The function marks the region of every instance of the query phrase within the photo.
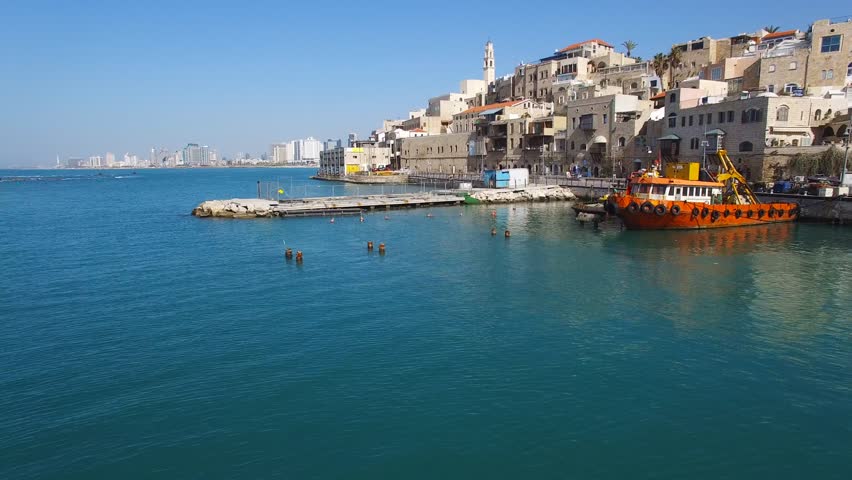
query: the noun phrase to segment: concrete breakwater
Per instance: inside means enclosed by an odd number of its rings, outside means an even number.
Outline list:
[[[487,189],[475,190],[466,197],[467,203],[511,203],[528,202],[551,201],[569,201],[577,198],[570,189],[559,186],[553,185],[549,186],[531,186],[520,189]]]
[[[192,211],[192,215],[200,217],[243,218],[256,218],[310,216],[326,216],[358,214],[368,210],[460,205],[465,201],[463,197],[451,194],[419,193],[419,194],[385,195],[347,196],[305,198],[279,201],[260,199],[211,200],[203,202]]]
[[[486,190],[437,192],[389,195],[344,196],[326,197],[309,197],[276,201],[264,199],[237,199],[204,201],[192,210],[192,215],[199,217],[236,218],[255,218],[313,216],[356,215],[369,210],[461,205],[465,203],[505,203],[572,200],[576,198],[570,190],[556,186],[536,186],[513,190]]]

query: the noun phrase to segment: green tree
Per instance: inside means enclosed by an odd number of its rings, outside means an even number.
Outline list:
[[[652,67],[656,75],[663,81],[665,72],[668,67],[668,57],[661,53],[657,53],[653,58],[651,62]]]
[[[622,43],[622,47],[623,45],[627,51],[627,57],[631,57],[632,50],[633,52],[638,45],[637,43],[631,40],[627,40]]]
[[[677,47],[673,47],[667,57],[668,62],[669,76],[669,89],[674,85],[674,73],[675,69],[681,67],[682,57],[682,50]]]
[[[769,25],[762,28],[769,33],[774,33],[778,31],[780,27],[773,25]]]

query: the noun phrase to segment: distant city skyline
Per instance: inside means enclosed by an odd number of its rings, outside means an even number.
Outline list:
[[[423,100],[453,90],[461,78],[481,78],[482,46],[487,39],[494,41],[496,76],[507,75],[521,61],[532,61],[576,41],[600,37],[618,46],[628,38],[638,43],[633,54],[647,58],[669,49],[673,43],[706,35],[718,37],[749,31],[764,24],[806,30],[808,19],[840,16],[836,6],[807,6],[783,0],[770,9],[758,4],[740,4],[737,14],[711,24],[687,11],[670,14],[661,29],[658,10],[637,8],[632,2],[612,2],[594,11],[543,15],[524,24],[509,19],[516,5],[503,1],[490,1],[488,7],[441,1],[420,5],[379,4],[367,9],[357,5],[291,4],[252,2],[234,7],[229,3],[203,2],[124,4],[111,7],[53,2],[14,2],[5,6],[0,23],[0,99],[5,111],[0,120],[4,148],[0,149],[0,167],[54,166],[57,158],[100,156],[115,152],[114,162],[123,162],[124,152],[145,158],[152,146],[182,149],[190,138],[216,144],[221,155],[230,157],[241,151],[264,152],[280,138],[345,138],[350,131],[364,138],[385,119],[406,117],[406,112],[423,107]],[[437,34],[424,41],[408,41],[412,19],[428,19]],[[322,17],[321,29],[319,24],[301,20]],[[120,30],[103,29],[103,25],[122,25]],[[445,22],[449,12],[461,22]],[[603,22],[601,11],[614,13]],[[197,30],[186,25],[205,25]]]

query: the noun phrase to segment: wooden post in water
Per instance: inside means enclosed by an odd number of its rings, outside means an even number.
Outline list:
[[[257,198],[260,199],[261,197],[261,183],[259,179],[257,182]]]

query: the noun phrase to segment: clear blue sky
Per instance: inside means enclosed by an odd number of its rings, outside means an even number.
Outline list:
[[[456,90],[460,79],[481,77],[482,46],[487,39],[494,41],[498,76],[509,73],[518,62],[535,60],[567,44],[598,37],[616,45],[629,38],[640,44],[634,54],[647,58],[677,42],[708,35],[721,38],[770,24],[805,30],[812,20],[852,13],[833,10],[842,5],[823,6],[780,0],[768,8],[761,2],[743,2],[735,10],[698,12],[688,7],[647,6],[636,2],[600,2],[583,7],[557,3],[539,4],[498,1],[360,2],[272,2],[248,1],[234,2],[8,1],[2,6],[0,30],[0,166],[52,165],[57,154],[66,157],[129,151],[145,156],[152,145],[176,149],[189,142],[209,144],[228,157],[238,151],[258,153],[267,150],[270,143],[299,137],[340,138],[352,130],[363,136],[379,126],[382,119],[402,116],[409,110],[424,106],[429,97]]]

